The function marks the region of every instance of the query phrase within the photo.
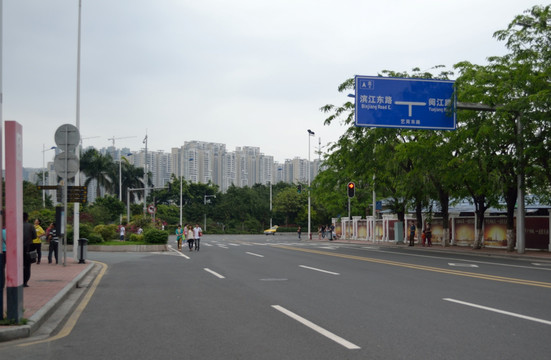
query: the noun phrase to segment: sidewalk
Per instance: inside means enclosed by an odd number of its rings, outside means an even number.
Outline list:
[[[31,278],[29,282],[29,287],[23,289],[23,317],[29,321],[26,325],[16,326],[0,326],[0,342],[13,340],[20,338],[29,337],[52,314],[68,295],[89,272],[94,267],[94,263],[89,261],[85,264],[78,264],[72,259],[67,259],[66,266],[44,263],[31,265]],[[5,314],[7,310],[6,297],[6,289],[4,289],[4,306],[3,313]]]
[[[376,246],[394,248],[401,248],[413,250],[420,250],[430,252],[463,253],[463,254],[484,256],[491,257],[498,257],[522,259],[540,261],[547,261],[551,262],[551,253],[548,251],[527,249],[523,254],[519,254],[515,248],[515,252],[509,252],[505,249],[501,248],[485,247],[476,250],[471,247],[465,246],[451,246],[445,247],[439,244],[436,244],[430,247],[424,247],[421,245],[416,244],[412,247],[408,247],[408,243],[396,244],[394,241],[390,242],[386,242],[380,241],[376,242],[363,240],[358,240],[339,239],[330,242],[337,243],[364,244],[370,246]]]

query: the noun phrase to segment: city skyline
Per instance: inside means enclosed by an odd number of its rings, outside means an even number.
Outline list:
[[[247,146],[238,146],[232,151],[226,150],[226,144],[191,140],[185,142],[180,147],[172,148],[170,152],[151,150],[144,148],[137,151],[126,147],[119,148],[115,146],[110,146],[97,149],[101,154],[110,154],[116,163],[120,157],[125,157],[128,162],[137,167],[144,167],[147,160],[147,168],[151,175],[151,180],[154,187],[163,187],[170,182],[173,174],[178,178],[181,174],[184,180],[194,183],[214,183],[223,193],[232,185],[239,187],[282,182],[291,183],[307,183],[309,170],[311,180],[320,170],[321,154],[314,158],[308,165],[308,160],[299,156],[280,162],[275,161],[273,156],[263,153],[259,147]],[[57,185],[53,160],[44,164],[48,181],[47,185]],[[38,181],[42,168],[24,168],[24,178],[29,181]],[[88,192],[90,201],[95,201],[95,186],[94,182]],[[95,147],[89,146],[84,151]],[[106,193],[103,189],[102,195]]]

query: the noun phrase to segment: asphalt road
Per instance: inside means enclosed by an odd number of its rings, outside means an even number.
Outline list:
[[[77,322],[63,338],[36,343],[32,339],[0,347],[1,358],[18,359],[317,359],[548,359],[551,350],[551,265],[511,259],[494,259],[458,254],[430,253],[414,248],[394,248],[321,242],[300,242],[292,236],[260,236],[205,236],[199,252],[139,253],[89,253],[88,258],[107,264],[107,269]]]

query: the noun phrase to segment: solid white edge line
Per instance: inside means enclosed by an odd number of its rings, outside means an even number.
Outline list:
[[[170,245],[168,246],[169,250],[174,252],[180,256],[181,256],[189,260],[191,258],[186,255],[182,253],[178,250],[175,249]]]
[[[204,268],[204,270],[221,279],[225,279],[225,277],[224,276],[217,273],[207,268]]]
[[[303,265],[299,265],[299,267],[312,270],[329,274],[334,275],[341,275],[338,273],[329,271],[316,268]]]
[[[519,318],[526,320],[537,322],[548,325],[551,325],[551,321],[549,321],[533,317],[523,315],[493,308],[475,304],[449,298],[443,298],[444,301],[447,301],[468,306],[498,313]]]
[[[339,344],[350,350],[361,349],[360,347],[334,334],[327,330],[294,313],[288,310],[281,306],[277,305],[272,305],[273,308],[279,311],[293,319],[299,322],[322,335]]]
[[[248,254],[254,256],[263,258],[264,256],[262,255],[250,252],[246,252],[246,254]]]

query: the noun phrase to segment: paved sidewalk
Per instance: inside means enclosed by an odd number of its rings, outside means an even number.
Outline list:
[[[338,243],[364,244],[370,246],[374,246],[402,248],[427,251],[432,252],[462,253],[471,255],[492,256],[496,256],[510,258],[533,260],[551,261],[551,252],[544,250],[535,250],[527,249],[523,254],[519,254],[515,248],[515,252],[509,252],[505,249],[501,248],[485,247],[476,250],[468,246],[451,246],[445,247],[439,244],[436,244],[430,247],[424,247],[421,245],[416,244],[412,247],[408,247],[408,243],[396,244],[394,241],[388,242],[379,241],[377,242],[361,240],[356,240],[339,239],[330,242]]]
[[[17,326],[0,326],[0,342],[12,340],[19,338],[28,337],[55,311],[58,305],[62,303],[71,290],[77,287],[79,281],[83,279],[94,266],[94,263],[89,261],[85,264],[78,264],[72,259],[68,259],[65,267],[61,264],[57,265],[44,263],[31,265],[31,278],[29,282],[29,287],[23,289],[23,317],[29,320],[27,325]],[[3,312],[5,315],[7,310],[6,297],[6,289],[4,289],[4,307]]]

